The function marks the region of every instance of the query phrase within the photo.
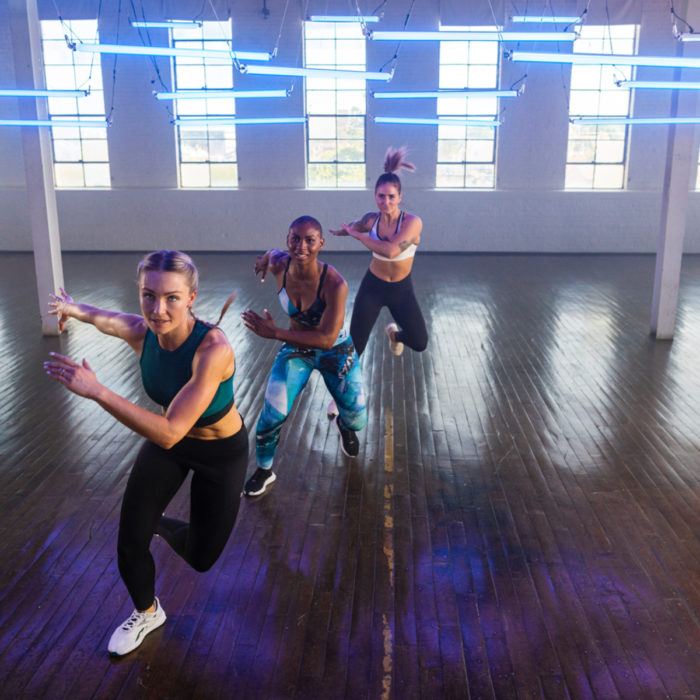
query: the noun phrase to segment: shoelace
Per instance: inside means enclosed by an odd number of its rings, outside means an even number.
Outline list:
[[[134,611],[129,619],[122,625],[122,629],[126,630],[130,629],[144,619],[145,613],[141,613]]]

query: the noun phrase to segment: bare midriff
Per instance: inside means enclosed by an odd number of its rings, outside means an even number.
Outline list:
[[[198,427],[194,427],[188,432],[186,437],[202,440],[212,440],[223,439],[231,436],[238,432],[242,426],[242,420],[235,406],[232,406],[228,413],[215,423],[208,426]]]
[[[414,258],[409,258],[398,261],[386,261],[377,259],[372,257],[369,269],[378,278],[388,282],[397,282],[402,280],[410,274],[412,267]]]

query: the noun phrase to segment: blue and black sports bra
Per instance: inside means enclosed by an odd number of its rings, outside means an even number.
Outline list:
[[[278,297],[283,310],[296,322],[307,327],[317,327],[320,323],[321,318],[326,307],[325,301],[321,299],[320,294],[327,270],[328,264],[324,264],[322,269],[315,299],[308,309],[302,311],[296,308],[289,298],[286,289],[286,279],[291,259],[289,257],[284,273],[282,286],[278,292]]]

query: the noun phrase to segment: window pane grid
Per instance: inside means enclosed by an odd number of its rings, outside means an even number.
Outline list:
[[[48,114],[53,121],[82,119],[99,121],[106,119],[101,67],[96,55],[83,54],[73,51],[67,46],[64,34],[98,42],[97,20],[42,20],[41,25],[43,59],[44,63],[46,88],[58,90],[89,90],[89,96],[77,98],[48,98]],[[55,127],[51,129],[55,183],[57,188],[107,188],[111,185],[106,130],[75,127],[65,128]]]
[[[366,86],[364,81],[343,79],[307,78],[305,82],[305,99],[307,120],[307,185],[311,188],[365,187],[365,142]],[[305,67],[314,68],[362,71],[366,69],[366,42],[359,25],[329,22],[304,22],[304,45]]]
[[[462,189],[495,187],[495,130],[491,128],[458,126],[438,126],[436,187]],[[446,41],[440,43],[439,89],[495,89],[498,85],[499,53],[498,42],[470,41]],[[484,99],[467,99],[437,98],[437,116],[445,118],[454,117],[476,117],[490,120],[498,117],[498,100],[494,98]],[[458,27],[465,31],[493,30],[493,27],[472,27]]]
[[[628,130],[627,125],[592,125],[570,124],[569,129],[565,183],[566,189],[620,189],[624,188]],[[614,87],[617,80],[628,80],[632,78],[632,67],[596,66],[574,66],[571,70],[571,81],[569,107],[569,116],[602,117],[629,117],[631,106],[631,91]],[[634,54],[636,49],[637,26],[633,25],[587,26],[581,28],[581,35],[574,45],[574,51],[588,53],[611,53]]]
[[[177,127],[180,185],[184,188],[236,188],[238,184],[236,133],[234,125],[181,126]],[[233,62],[229,59],[174,57],[174,86],[176,90],[193,89],[213,89],[222,90],[233,89]],[[232,36],[231,22],[204,21],[201,27],[172,28],[172,43],[175,48],[189,48],[223,50],[229,48]],[[174,100],[173,107],[176,117],[199,118],[235,116],[235,99],[203,99]]]

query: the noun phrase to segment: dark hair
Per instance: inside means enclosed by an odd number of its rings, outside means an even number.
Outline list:
[[[323,232],[322,227],[319,221],[315,218],[309,215],[304,215],[297,218],[290,224],[289,228],[290,232],[292,229],[302,225],[306,225],[313,229],[317,230],[323,238]]]
[[[197,268],[190,256],[180,251],[163,249],[149,253],[139,262],[137,269],[137,282],[140,284],[145,273],[149,271],[166,272],[174,272],[184,275],[191,293],[198,290],[199,277]],[[230,305],[236,298],[238,292],[233,292],[224,304],[218,320],[215,324],[202,321],[210,326],[218,326]],[[192,318],[198,320],[190,306],[189,311]]]
[[[390,146],[386,153],[384,164],[384,172],[377,180],[375,186],[375,192],[382,184],[392,184],[396,186],[399,193],[401,193],[401,182],[399,177],[395,174],[402,169],[414,172],[415,166],[404,159],[407,153],[407,148],[403,146],[395,150]]]

